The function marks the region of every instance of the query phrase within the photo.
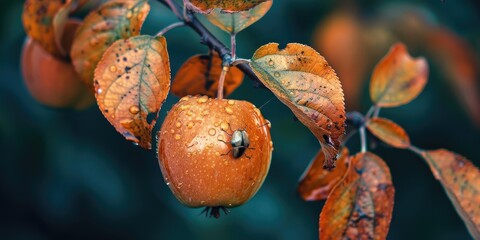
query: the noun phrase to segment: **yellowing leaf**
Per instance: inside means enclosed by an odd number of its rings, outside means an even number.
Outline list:
[[[438,149],[440,150],[426,151],[421,152],[421,155],[429,165],[436,179],[440,181],[447,194],[454,206],[456,210],[466,225],[470,233],[474,239],[480,239],[480,170],[467,159],[462,156],[444,149]]]
[[[204,13],[208,13],[214,9],[220,9],[225,12],[233,12],[246,11],[258,5],[263,2],[272,0],[184,0],[184,3],[187,8],[196,12]]]
[[[370,132],[384,142],[394,147],[399,148],[408,148],[410,145],[410,140],[408,135],[404,129],[392,121],[384,118],[373,118],[366,121],[366,126]]]
[[[271,7],[273,2],[272,0],[267,1],[263,2],[252,8],[248,10],[235,12],[227,12],[221,9],[217,8],[214,9],[206,15],[206,18],[212,23],[221,29],[231,34],[235,34],[248,27],[257,21],[261,18],[268,12]]]
[[[320,150],[315,157],[303,176],[302,176],[297,189],[301,196],[305,201],[315,201],[322,200],[326,199],[331,190],[342,178],[346,172],[348,168],[348,161],[347,161],[349,153],[347,148],[343,148],[341,155],[337,162],[337,166],[335,169],[329,170],[324,169],[323,166],[325,159],[324,153]]]
[[[170,87],[170,71],[169,60],[164,37],[155,38],[150,36],[141,35],[124,40],[118,40],[108,48],[96,68],[94,84],[96,92],[96,97],[99,108],[110,123],[128,140],[138,143],[141,147],[151,149],[151,132],[158,116],[158,111],[166,98]]]
[[[62,41],[64,38],[64,33],[66,30],[65,28],[67,24],[70,12],[74,10],[77,6],[78,2],[77,0],[69,0],[61,7],[53,17],[52,28],[54,32],[54,38],[56,46],[59,52],[62,56],[66,56],[69,54],[68,50],[71,46],[70,45],[64,46],[63,42]]]
[[[343,93],[339,80],[334,71],[328,64],[324,58],[313,49],[308,46],[296,43],[289,43],[284,50],[280,50],[277,43],[270,43],[259,48],[255,53],[250,64],[255,73],[265,86],[271,90],[275,95],[278,98],[292,110],[296,117],[316,136],[320,143],[325,156],[325,163],[324,167],[330,169],[334,167],[338,148],[340,145],[340,137],[344,136],[345,126],[345,110]]]
[[[406,49],[405,45],[398,43],[393,45],[388,53],[376,66],[373,73],[370,84],[370,94],[373,102],[380,107],[394,107],[406,104],[418,96],[424,88],[428,78],[428,66],[426,61],[424,58],[412,59]]]
[[[206,95],[212,98],[216,97],[219,79],[222,69],[222,60],[215,51],[212,55],[197,55],[192,57],[185,62],[178,71],[172,83],[171,92],[179,97],[190,95]],[[233,92],[242,83],[244,75],[237,67],[231,67],[226,76],[224,86],[224,96],[227,96]]]
[[[143,23],[148,14],[150,7],[146,0],[116,0],[105,3],[98,9],[92,12],[85,18],[84,22],[78,30],[71,51],[72,62],[76,70],[84,83],[93,89],[93,79],[95,67],[100,60],[104,52],[111,44],[120,39],[125,39],[130,37],[139,35]]]
[[[55,34],[53,26],[54,18],[59,10],[63,7],[66,1],[64,0],[25,0],[22,18],[24,28],[27,34],[43,48],[50,53],[58,57],[64,57],[56,44]],[[68,16],[68,11],[66,11],[66,12]],[[71,1],[67,1],[67,3]]]
[[[351,161],[351,164],[344,178],[334,187],[329,196],[320,215],[320,240],[333,239],[331,240],[344,239],[386,239],[388,232],[394,204],[394,190],[389,169],[382,159],[370,152],[357,154]]]

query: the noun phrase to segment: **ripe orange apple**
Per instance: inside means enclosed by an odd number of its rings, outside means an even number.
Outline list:
[[[241,205],[253,197],[263,183],[269,169],[273,147],[270,134],[270,123],[264,119],[258,108],[246,101],[212,99],[205,96],[192,97],[188,96],[181,99],[169,112],[157,136],[158,140],[158,157],[161,170],[165,181],[179,201],[190,207],[206,207],[206,212],[210,211],[210,216],[219,217],[219,209],[225,209]]]
[[[22,50],[21,61],[21,65],[23,78],[29,92],[37,101],[49,107],[83,109],[93,104],[94,100],[94,96],[92,92],[88,90],[79,78],[72,65],[69,60],[56,58],[43,49],[40,45],[28,37],[25,42]],[[80,23],[70,22],[66,25],[65,34],[70,35],[74,34],[76,28]],[[72,36],[65,36],[61,42],[67,44],[67,50],[71,44]]]

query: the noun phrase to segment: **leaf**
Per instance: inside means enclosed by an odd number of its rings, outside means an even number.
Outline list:
[[[246,11],[251,9],[264,2],[269,1],[271,2],[271,0],[184,0],[184,5],[189,9],[201,13],[205,14],[209,13],[214,9],[219,9],[227,13]]]
[[[370,94],[373,102],[379,107],[394,107],[406,104],[418,96],[421,92],[426,84],[428,77],[428,66],[426,60],[422,57],[415,59],[411,58],[407,51],[405,45],[398,43],[393,45],[390,50],[384,58],[382,58],[375,68],[370,83]]]
[[[462,156],[444,149],[438,149],[440,150],[426,151],[422,151],[421,155],[429,165],[436,179],[439,180],[458,213],[464,222],[474,239],[480,239],[480,170],[467,159]]]
[[[94,83],[97,102],[101,111],[107,119],[126,139],[134,142],[147,149],[151,149],[151,132],[158,116],[158,111],[166,98],[170,87],[170,69],[165,37],[158,38],[142,35],[123,40],[118,40],[108,48],[95,69],[95,79]]]
[[[85,18],[84,22],[78,30],[71,51],[72,62],[82,81],[93,89],[93,80],[95,68],[97,64],[106,50],[111,44],[120,39],[126,39],[130,37],[139,35],[142,26],[148,14],[150,7],[147,1],[139,0],[116,0],[105,3],[97,10],[92,12]]]
[[[216,97],[219,79],[222,69],[222,60],[215,51],[212,55],[196,55],[187,60],[178,71],[172,84],[171,91],[174,94],[179,97],[183,97],[189,95],[206,95],[212,98]],[[244,74],[237,67],[231,67],[226,75],[224,87],[224,96],[227,96],[240,86],[243,80]]]
[[[40,44],[40,46],[53,55],[59,57],[64,57],[61,52],[56,45],[55,34],[53,27],[53,20],[55,16],[64,5],[65,3],[69,4],[70,1],[60,0],[25,0],[24,7],[22,17],[22,21],[26,32],[32,39]]]
[[[381,118],[376,117],[376,118],[369,119],[366,123],[366,126],[370,132],[384,142],[394,147],[404,149],[410,147],[410,140],[408,135],[404,129],[389,119]]]
[[[370,152],[357,154],[351,161],[351,165],[342,181],[334,187],[329,196],[320,215],[320,240],[331,239],[386,239],[388,232],[393,210],[394,200],[394,190],[389,169],[382,159]]]
[[[257,21],[261,18],[268,12],[272,5],[273,1],[269,0],[261,3],[254,7],[248,10],[236,12],[227,12],[221,9],[217,8],[213,9],[209,14],[205,15],[210,22],[218,27],[224,31],[233,35],[239,32],[248,27]]]
[[[439,28],[429,32],[428,38],[427,40],[429,49],[433,56],[432,59],[440,65],[439,68],[445,77],[453,85],[458,97],[468,111],[472,119],[476,122],[477,126],[480,126],[480,99],[479,82],[480,80],[478,68],[479,60],[475,54],[475,50],[470,44],[450,30],[443,28]]]
[[[69,0],[57,11],[53,18],[52,27],[54,34],[54,38],[56,46],[59,52],[63,56],[67,56],[69,53],[68,49],[71,47],[70,45],[64,46],[64,33],[66,30],[65,28],[67,24],[70,12],[74,10],[78,5],[78,0]]]
[[[340,145],[340,138],[344,135],[345,127],[345,110],[343,93],[339,80],[334,71],[328,64],[324,58],[313,49],[308,46],[296,43],[289,43],[284,50],[279,50],[277,43],[270,43],[261,47],[255,52],[250,65],[256,75],[266,87],[270,89],[275,95],[279,99],[290,108],[297,118],[316,136],[320,143],[326,158],[324,167],[330,169],[334,167],[338,148]]]
[[[301,196],[305,201],[315,201],[322,200],[326,199],[331,190],[342,178],[346,172],[348,168],[348,161],[347,161],[349,153],[347,148],[344,147],[337,162],[337,166],[335,169],[329,170],[324,169],[323,166],[325,159],[324,153],[320,150],[312,161],[310,165],[303,176],[302,176],[297,189]]]

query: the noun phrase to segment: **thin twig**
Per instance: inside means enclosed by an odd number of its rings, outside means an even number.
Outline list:
[[[367,146],[366,133],[365,128],[363,125],[359,130],[360,135],[361,147],[361,152],[364,153],[367,151]]]
[[[173,23],[167,26],[157,33],[156,36],[162,36],[169,31],[175,28],[181,27],[186,25],[185,24],[184,22],[176,22],[174,23]]]
[[[422,156],[422,154],[423,150],[413,145],[410,145],[408,148],[408,149],[421,156]]]
[[[373,117],[376,117],[374,118],[378,117],[381,109],[380,107],[376,107],[373,114]]]
[[[230,38],[231,44],[231,53],[232,61],[235,61],[236,57],[236,34],[232,34],[230,36],[232,37]]]

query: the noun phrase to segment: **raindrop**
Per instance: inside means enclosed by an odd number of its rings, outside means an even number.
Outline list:
[[[273,60],[271,58],[268,62],[269,67],[270,66],[273,66],[275,64]]]
[[[215,152],[215,154],[217,157],[221,155],[219,152]]]
[[[235,100],[228,100],[228,104],[230,105],[234,105],[235,104]]]
[[[206,95],[203,96],[196,101],[200,104],[204,103],[208,101],[208,96],[204,96]]]
[[[139,113],[140,109],[136,106],[131,106],[129,109],[129,111],[130,113],[135,115],[135,114]]]
[[[193,114],[193,112],[189,110],[190,111],[187,111],[186,115],[188,116],[192,116]]]
[[[219,135],[217,138],[217,140],[222,141],[224,141],[224,136],[223,135]]]
[[[226,108],[225,106],[225,111],[229,114],[233,114],[233,112],[232,108],[231,108],[227,106]]]
[[[214,128],[210,128],[208,132],[210,134],[208,135],[214,136],[216,134],[216,130]]]
[[[175,134],[174,138],[177,140],[179,140],[181,137],[181,135],[179,134]]]
[[[180,128],[182,125],[182,123],[180,122],[178,122],[174,125],[178,128]]]
[[[278,72],[274,72],[274,77],[278,77],[276,78],[280,77],[280,73]]]
[[[221,126],[221,129],[225,131],[228,130],[229,126],[230,125],[226,122],[222,122],[220,128]]]
[[[205,116],[209,114],[209,110],[205,110],[200,114],[203,116]]]
[[[100,88],[97,90],[97,94],[101,94],[103,90]]]
[[[190,99],[190,96],[185,96],[181,98],[180,101],[186,101]]]
[[[116,72],[117,71],[117,67],[115,65],[111,65],[109,68],[110,71],[112,72]]]
[[[187,123],[187,127],[190,129],[192,129],[194,126],[195,125],[194,122],[191,121]]]

